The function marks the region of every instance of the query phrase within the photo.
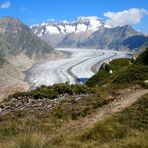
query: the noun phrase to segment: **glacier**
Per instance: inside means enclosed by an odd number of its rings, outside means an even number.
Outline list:
[[[29,69],[26,73],[26,81],[28,81],[33,89],[42,85],[52,85],[58,83],[63,83],[67,82],[70,84],[75,84],[79,83],[78,80],[82,79],[86,79],[86,80],[94,75],[96,73],[91,68],[95,65],[96,70],[95,71],[99,70],[100,66],[105,62],[109,62],[113,59],[119,58],[128,57],[128,52],[123,52],[111,50],[105,50],[87,49],[69,49],[63,48],[65,49],[55,49],[57,50],[70,52],[71,53],[69,57],[69,58],[47,61],[37,64],[33,65],[31,69]]]

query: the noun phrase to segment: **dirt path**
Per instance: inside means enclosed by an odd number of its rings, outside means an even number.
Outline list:
[[[67,123],[65,127],[61,127],[60,131],[68,132],[68,133],[72,130],[79,131],[93,125],[96,122],[104,119],[109,116],[113,114],[121,111],[126,108],[130,106],[135,102],[142,96],[148,93],[148,89],[140,89],[138,90],[132,90],[132,92],[123,92],[125,93],[121,94],[121,98],[118,100],[116,100],[109,104],[97,110],[96,111],[96,112],[84,118],[82,118],[76,121],[74,121]]]

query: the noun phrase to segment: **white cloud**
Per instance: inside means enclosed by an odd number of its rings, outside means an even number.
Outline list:
[[[128,24],[131,25],[138,24],[140,21],[141,23],[141,21],[144,16],[144,15],[148,15],[148,10],[135,8],[129,8],[131,9],[121,11],[119,12],[108,12],[104,13],[104,16],[108,18],[106,21],[106,24],[111,26],[114,27],[119,26],[123,26]]]
[[[9,8],[11,4],[10,5],[10,1],[6,1],[0,4],[0,9],[5,9]]]

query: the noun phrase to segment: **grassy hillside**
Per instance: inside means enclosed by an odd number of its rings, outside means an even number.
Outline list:
[[[135,60],[135,64],[139,64],[148,65],[148,48],[147,48],[144,53],[140,54],[136,61]]]
[[[103,65],[98,73],[93,77],[87,81],[87,85],[56,84],[52,86],[43,86],[29,92],[19,93],[9,97],[4,102],[0,103],[0,109],[5,108],[5,113],[0,115],[0,146],[5,148],[48,148],[52,147],[85,148],[123,148],[127,147],[132,148],[144,148],[148,145],[146,137],[148,130],[148,113],[147,115],[148,107],[148,94],[139,99],[140,100],[130,107],[103,120],[92,125],[88,128],[83,125],[83,121],[87,121],[90,125],[90,115],[92,118],[94,114],[100,111],[102,107],[106,107],[110,103],[117,102],[120,96],[118,90],[122,89],[124,92],[126,87],[134,86],[137,84],[143,84],[143,81],[148,80],[147,50],[139,56],[136,61],[129,59],[118,59],[114,60],[108,64]],[[135,88],[131,91],[136,91]],[[111,69],[113,73],[110,73]],[[108,95],[104,95],[105,92]]]
[[[71,147],[82,148],[80,147],[89,148],[99,147],[102,148],[106,147],[113,148],[122,148],[126,147],[133,148],[137,147],[143,148],[147,147],[147,140],[146,136],[148,132],[148,121],[147,117],[148,99],[148,95],[145,95],[136,103],[121,112],[109,117],[101,122],[98,122],[91,127],[84,130],[85,131],[77,130],[70,128],[68,129],[70,133],[68,135],[66,130],[60,130],[60,127],[67,126],[68,122],[67,119],[67,115],[74,111],[79,110],[81,114],[82,112],[81,108],[85,106],[84,100],[80,105],[79,103],[78,108],[76,105],[72,107],[72,110],[69,110],[70,106],[67,109],[68,103],[63,103],[63,105],[58,107],[51,113],[41,114],[38,112],[29,112],[26,110],[20,111],[13,114],[11,113],[6,115],[0,116],[0,142],[1,146],[8,148],[17,148],[15,147],[24,148],[30,148],[61,147],[65,148],[66,147]],[[90,108],[90,101],[87,101],[87,102]],[[63,111],[59,110],[59,107],[63,109]],[[74,120],[78,120],[75,117]],[[81,118],[84,116],[82,114]]]
[[[130,85],[140,84],[142,81],[147,80],[148,80],[148,48],[147,48],[144,53],[141,54],[135,61],[131,59],[118,59],[114,60],[108,64],[106,64],[100,68],[99,72],[87,81],[86,84],[91,87],[109,87],[110,89],[115,87],[118,88],[127,87]],[[114,73],[110,73],[111,70]]]
[[[124,59],[116,59],[112,61],[108,64],[106,64],[102,65],[98,73],[88,80],[86,83],[88,86],[92,87],[96,85],[102,85],[108,83],[108,80],[109,82],[112,75],[111,73],[110,75],[110,70],[114,71],[113,72],[113,74],[118,72],[119,70],[123,70],[127,67],[130,66],[130,61],[132,60],[128,59],[122,58]]]
[[[79,141],[78,143],[78,147],[105,147],[123,148],[125,147],[134,148],[146,148],[148,144],[146,136],[148,132],[148,118],[147,114],[148,104],[148,95],[146,95],[140,99],[139,100],[139,101],[130,107],[121,112],[114,115],[101,122],[96,123],[94,126],[89,129],[88,129],[83,132],[75,139]]]

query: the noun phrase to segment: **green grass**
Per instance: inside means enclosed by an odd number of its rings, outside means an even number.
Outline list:
[[[138,65],[134,65],[132,66],[131,66],[124,70],[119,72],[119,73],[116,74],[116,76],[111,77],[113,81],[111,82],[114,84],[125,84],[138,83],[140,82],[148,79],[148,66]]]
[[[106,142],[113,139],[114,138],[121,138],[129,134],[131,129],[141,130],[139,131],[147,130],[148,128],[148,111],[147,113],[148,105],[148,95],[145,96],[132,106],[130,108],[126,109],[120,113],[117,114],[110,117],[104,121],[98,123],[94,125],[94,127],[87,131],[82,134],[81,137],[82,140],[97,140],[99,136],[100,137],[104,138],[100,141],[104,142],[104,141]]]
[[[139,64],[148,65],[148,48],[145,50],[146,51],[139,55],[139,56],[135,62],[134,64]]]
[[[148,145],[147,138],[145,137],[148,132],[148,94],[144,96],[139,100],[139,101],[130,107],[121,112],[114,115],[101,122],[96,123],[92,128],[86,130],[81,134],[74,140],[78,140],[81,146],[84,145],[92,145],[92,147],[96,145],[98,145],[95,147],[103,147],[103,146],[116,147],[120,148],[121,147],[132,147],[130,148],[140,147],[142,148],[146,146],[146,142]]]
[[[69,102],[66,101],[61,104],[57,106],[56,107],[52,112],[52,114],[55,118],[60,119],[69,120],[67,119],[78,120],[76,119],[81,118],[91,114],[95,109],[102,107],[102,106],[107,104],[111,102],[113,100],[109,99],[106,99],[102,98],[99,96],[90,96],[84,97],[82,97],[84,98],[80,100],[76,102],[77,101],[71,100],[73,101],[67,101]]]
[[[110,69],[112,69],[114,71],[118,71],[120,69],[124,69],[130,65],[131,65],[130,62],[131,64],[131,59],[127,58],[122,58],[120,59],[116,59],[111,61],[110,64]]]
[[[49,144],[47,139],[46,136],[40,133],[36,132],[37,133],[32,133],[32,130],[30,134],[29,132],[24,134],[21,136],[17,137],[16,142],[14,145],[14,148],[49,148],[51,147],[50,144]]]
[[[97,74],[95,75],[86,82],[86,85],[90,86],[88,87],[93,87],[99,85],[101,86],[107,83],[109,82],[107,81],[111,81],[110,80],[112,76],[112,75],[114,76],[117,72],[125,69],[132,64],[130,64],[131,60],[131,59],[124,58],[122,59],[116,59],[112,61],[108,64],[107,63],[104,67],[102,66],[99,71],[100,72],[95,73]],[[114,71],[113,72],[113,74],[112,74],[109,73],[110,70]]]
[[[141,98],[135,104],[119,113],[117,113],[106,119],[104,121],[98,122],[91,127],[83,131],[77,132],[71,129],[71,135],[66,135],[64,131],[61,133],[58,132],[61,122],[58,118],[54,118],[50,115],[46,113],[46,116],[39,115],[38,113],[31,114],[27,112],[22,113],[23,115],[18,117],[14,120],[10,113],[9,115],[1,116],[0,123],[0,143],[3,147],[12,148],[12,147],[17,148],[37,148],[64,147],[76,147],[80,148],[82,147],[91,148],[98,147],[102,148],[106,147],[113,148],[123,148],[127,147],[132,148],[145,148],[148,144],[146,136],[148,132],[148,94]],[[67,106],[64,107],[66,112]],[[90,101],[86,103],[91,104]],[[69,108],[67,111],[69,112]],[[66,127],[66,123],[65,124]]]

